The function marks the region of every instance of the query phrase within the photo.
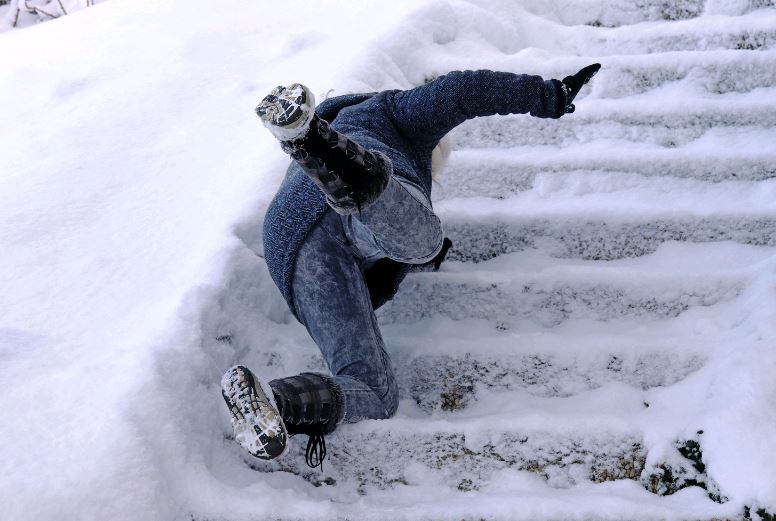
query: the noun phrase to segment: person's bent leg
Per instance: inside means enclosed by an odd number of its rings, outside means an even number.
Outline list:
[[[323,120],[317,119],[312,122],[318,132],[310,134],[320,136],[329,146],[319,148],[313,152],[330,169],[332,168],[346,179],[347,191],[356,200],[364,203],[350,206],[345,212],[339,204],[332,204],[333,209],[342,215],[348,237],[356,243],[360,250],[364,251],[364,240],[377,248],[381,255],[399,262],[421,264],[433,259],[442,248],[443,238],[440,221],[433,211],[428,197],[418,186],[394,172],[390,159],[382,152],[366,149],[343,133],[338,132]],[[329,194],[329,203],[334,202]]]
[[[329,210],[311,232],[298,254],[292,285],[293,298],[297,316],[320,349],[345,398],[345,423],[368,418],[378,419],[391,417],[395,413],[398,402],[398,388],[371,303],[370,296],[362,272],[345,235],[338,215]]]

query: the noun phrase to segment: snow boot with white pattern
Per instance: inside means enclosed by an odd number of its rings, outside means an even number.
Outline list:
[[[325,195],[329,205],[337,212],[343,215],[359,212],[376,200],[388,184],[393,169],[390,159],[381,152],[369,150],[334,129],[314,112],[314,97],[307,87],[297,83],[286,87],[278,86],[257,105],[256,111],[263,123],[280,142],[283,150],[291,156]]]

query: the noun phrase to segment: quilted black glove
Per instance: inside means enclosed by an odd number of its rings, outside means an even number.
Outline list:
[[[560,97],[563,101],[564,107],[563,113],[572,113],[576,110],[573,101],[581,89],[583,85],[587,83],[601,68],[601,64],[595,63],[585,67],[575,74],[570,76],[566,76],[560,83]]]

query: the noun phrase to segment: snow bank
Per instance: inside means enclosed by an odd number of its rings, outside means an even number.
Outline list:
[[[249,234],[260,228],[260,218],[284,171],[285,158],[251,112],[259,98],[273,86],[299,80],[311,85],[321,99],[330,87],[341,93],[364,83],[342,72],[361,55],[368,42],[398,22],[413,7],[410,2],[362,5],[340,2],[308,7],[295,13],[290,27],[284,2],[262,4],[189,2],[184,8],[172,1],[140,3],[118,0],[34,28],[0,35],[0,213],[0,358],[2,362],[0,457],[5,463],[0,493],[5,519],[55,519],[67,512],[80,519],[172,519],[188,510],[173,488],[190,473],[202,472],[202,462],[161,464],[166,460],[190,457],[190,432],[171,426],[196,404],[196,386],[207,386],[206,402],[212,415],[219,397],[206,378],[221,370],[202,348],[201,310],[213,308],[227,266],[248,249],[234,234],[239,222]],[[262,483],[250,485],[264,494],[231,488],[236,509],[242,501],[253,515],[271,511],[279,492]],[[180,374],[175,389],[165,388],[159,378]],[[159,368],[172,352],[182,354],[175,367]],[[265,287],[260,296],[277,294],[275,288]],[[187,490],[192,496],[206,497],[202,490]],[[166,391],[176,400],[164,403]],[[369,90],[387,87],[378,81]]]

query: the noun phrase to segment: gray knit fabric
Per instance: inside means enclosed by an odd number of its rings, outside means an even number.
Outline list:
[[[332,127],[366,148],[384,153],[392,160],[395,175],[404,177],[421,187],[430,199],[431,190],[431,157],[433,149],[442,137],[455,127],[470,118],[500,114],[530,113],[534,117],[557,118],[563,115],[564,108],[558,97],[559,82],[555,80],[544,81],[541,77],[483,70],[451,72],[411,91],[391,90],[377,93],[340,96],[322,102],[315,110],[320,117],[330,122]],[[292,162],[278,192],[267,210],[263,233],[265,257],[271,276],[285,298],[292,312],[296,315],[291,294],[291,283],[297,254],[306,237],[327,207],[325,197],[296,163]],[[407,270],[401,270],[395,277],[403,277]]]

